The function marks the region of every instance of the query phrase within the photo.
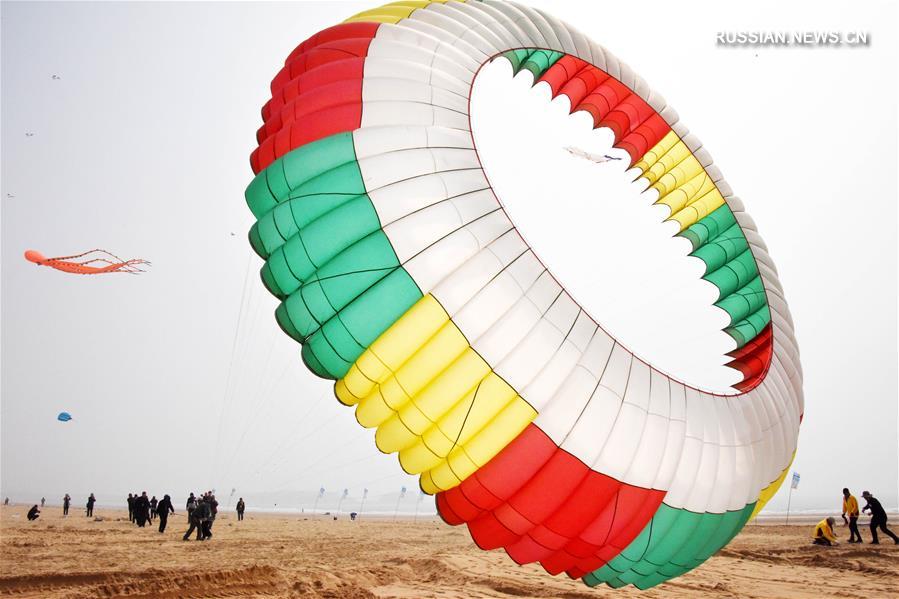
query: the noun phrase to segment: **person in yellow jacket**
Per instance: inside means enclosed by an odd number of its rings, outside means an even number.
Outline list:
[[[850,538],[847,543],[862,543],[862,539],[857,525],[857,521],[859,516],[859,508],[857,500],[850,492],[848,488],[843,488],[843,494],[842,517],[849,527],[850,531]]]
[[[813,537],[813,543],[815,544],[831,546],[837,544],[837,540],[833,530],[835,520],[833,517],[829,517],[819,522],[816,526]]]

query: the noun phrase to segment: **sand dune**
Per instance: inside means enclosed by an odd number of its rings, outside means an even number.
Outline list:
[[[224,513],[215,524],[213,541],[181,541],[186,521],[180,514],[171,518],[167,532],[161,536],[154,528],[139,529],[129,523],[123,511],[97,510],[101,520],[86,519],[79,510],[63,520],[60,509],[48,507],[38,522],[26,522],[24,506],[8,506],[0,510],[0,596],[55,598],[131,597],[136,598],[282,597],[351,599],[376,597],[441,598],[527,597],[573,599],[604,596],[658,598],[712,597],[723,598],[899,597],[899,545],[841,545],[830,549],[809,545],[808,526],[752,525],[698,570],[649,591],[590,589],[578,581],[546,575],[538,566],[517,567],[502,551],[482,552],[474,546],[465,531],[433,520],[395,523],[388,520],[339,521],[270,515],[249,515],[243,523]],[[838,535],[847,537],[846,529],[839,528]]]

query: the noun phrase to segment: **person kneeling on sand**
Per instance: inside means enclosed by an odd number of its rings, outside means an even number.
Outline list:
[[[868,491],[864,491],[861,496],[867,501],[867,505],[862,509],[862,512],[870,511],[871,516],[870,527],[872,538],[871,544],[879,544],[877,532],[878,528],[887,535],[892,538],[895,544],[899,544],[899,537],[886,527],[887,519],[887,514],[879,501],[871,495]]]
[[[30,522],[39,518],[40,511],[36,503],[29,511],[27,514],[27,518]]]
[[[813,543],[819,545],[824,545],[829,546],[838,544],[833,528],[836,520],[832,517],[829,517],[819,522],[816,526],[813,537]]]

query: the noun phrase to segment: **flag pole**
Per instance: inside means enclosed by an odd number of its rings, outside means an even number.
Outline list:
[[[786,520],[787,526],[789,523],[790,508],[792,495],[792,491],[798,487],[800,476],[797,472],[793,471],[789,494],[788,495],[788,500]]]
[[[396,503],[394,516],[393,521],[395,522],[397,518],[399,505],[401,501],[404,497],[406,492],[406,488],[404,485],[401,489],[401,490]]]
[[[394,514],[393,521],[396,522],[397,517],[398,513],[398,509],[400,502],[402,498],[402,495],[400,495],[397,500],[395,508],[395,512]]]
[[[360,505],[358,517],[359,517],[361,521],[361,517],[363,513],[364,504],[367,497],[368,491],[367,487],[363,490],[363,494],[362,499]]]
[[[320,487],[320,489],[316,497],[313,505],[312,516],[315,517],[317,504],[319,500],[324,494],[325,490],[324,487]]]
[[[413,522],[417,522],[417,517],[419,510],[421,501],[423,497],[424,492],[420,490],[418,499],[416,503],[415,516],[414,514]]]
[[[791,498],[793,489],[793,485],[791,484],[790,490],[788,496],[788,504],[787,508],[786,523],[784,524],[788,525],[789,523],[790,510]]]

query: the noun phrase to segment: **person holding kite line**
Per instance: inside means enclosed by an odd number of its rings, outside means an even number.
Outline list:
[[[845,523],[849,526],[850,532],[850,538],[847,543],[861,543],[862,539],[858,529],[857,522],[859,515],[859,507],[856,497],[851,494],[847,487],[842,490],[843,494],[842,517]]]
[[[155,510],[159,520],[159,526],[158,531],[163,534],[167,525],[167,519],[170,513],[175,514],[174,509],[169,495],[165,494],[162,500],[157,503]]]
[[[872,536],[871,544],[879,544],[877,532],[878,528],[887,535],[892,538],[895,544],[899,544],[899,537],[886,527],[887,519],[887,514],[879,501],[871,495],[869,491],[863,491],[862,496],[867,502],[866,506],[862,508],[862,512],[870,511],[871,515],[870,528]]]

